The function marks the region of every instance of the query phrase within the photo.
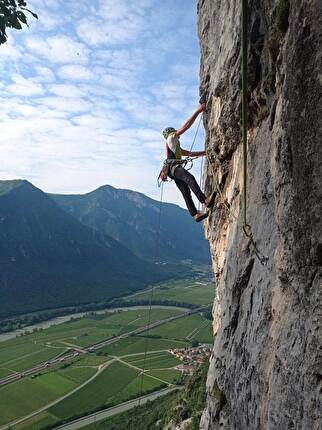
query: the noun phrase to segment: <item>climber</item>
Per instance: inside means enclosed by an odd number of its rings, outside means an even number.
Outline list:
[[[201,190],[194,176],[185,169],[180,161],[183,156],[190,156],[197,157],[206,155],[205,151],[197,151],[191,152],[181,148],[179,140],[180,136],[190,128],[198,116],[200,114],[205,111],[206,107],[205,103],[202,103],[182,127],[177,130],[171,127],[166,128],[163,132],[163,135],[166,140],[166,146],[167,158],[165,163],[166,171],[166,175],[173,179],[183,196],[189,212],[196,222],[200,222],[209,216],[209,212],[205,212],[197,211],[191,195],[191,189],[200,202],[205,205],[208,209],[213,205],[215,194],[214,193],[207,197],[204,194]],[[161,173],[161,180],[162,178],[162,171]]]

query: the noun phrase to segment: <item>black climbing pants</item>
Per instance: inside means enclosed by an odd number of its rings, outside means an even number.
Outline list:
[[[175,182],[177,186],[181,192],[184,198],[187,207],[191,216],[196,215],[197,211],[191,195],[191,189],[201,203],[204,203],[206,198],[193,175],[186,170],[181,166],[179,166],[174,169],[173,175],[169,175]]]

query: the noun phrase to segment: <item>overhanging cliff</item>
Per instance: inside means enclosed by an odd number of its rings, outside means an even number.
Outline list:
[[[240,122],[241,100],[240,49],[241,1],[199,0],[198,7],[201,54],[201,92],[207,94],[208,108],[204,121],[208,156],[206,187],[209,192],[218,183],[222,192],[206,225],[206,235],[210,242],[217,287],[213,313],[215,339],[207,383],[207,406],[201,422],[201,429],[247,430],[252,429],[297,429],[314,430],[322,427],[321,389],[322,243],[322,144],[322,2],[318,0],[266,0],[249,2],[249,49],[248,60],[249,80],[248,219],[259,248],[269,259],[264,267],[256,257],[253,248],[241,229],[242,157]],[[221,203],[227,201],[237,221]]]

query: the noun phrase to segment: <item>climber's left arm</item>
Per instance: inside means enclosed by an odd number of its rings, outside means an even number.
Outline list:
[[[183,156],[191,156],[195,157],[204,156],[206,155],[206,152],[204,151],[193,151],[191,152],[184,149],[181,149],[181,152]]]

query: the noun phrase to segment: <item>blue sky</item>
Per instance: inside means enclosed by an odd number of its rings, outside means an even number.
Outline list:
[[[85,193],[103,184],[140,191],[154,198],[158,198],[159,192],[155,182],[164,158],[164,142],[161,132],[167,126],[180,127],[198,104],[199,66],[200,55],[196,19],[196,0],[78,0],[32,0],[27,3],[39,16],[39,21],[29,18],[30,27],[18,32],[10,30],[8,43],[0,47],[0,64],[3,76],[0,83],[1,113],[0,157],[2,161],[0,169],[0,179],[25,178],[46,191],[61,193]],[[182,199],[174,184],[166,184],[165,200],[183,205]],[[181,139],[183,147],[189,148],[196,126]],[[196,143],[196,149],[203,149],[203,131]],[[198,162],[193,170],[199,174]]]

